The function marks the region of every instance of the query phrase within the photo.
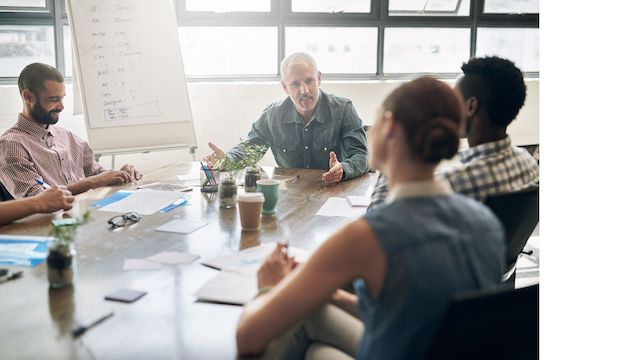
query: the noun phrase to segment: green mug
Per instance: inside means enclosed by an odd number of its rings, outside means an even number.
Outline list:
[[[272,214],[276,213],[275,208],[278,198],[279,186],[279,181],[275,180],[267,179],[263,179],[256,182],[257,186],[257,191],[263,193],[265,201],[264,200],[262,211],[263,214]]]

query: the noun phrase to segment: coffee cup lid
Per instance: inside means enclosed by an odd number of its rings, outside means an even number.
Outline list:
[[[261,192],[258,192],[254,193],[242,193],[237,195],[237,201],[248,202],[264,202],[264,196]]]

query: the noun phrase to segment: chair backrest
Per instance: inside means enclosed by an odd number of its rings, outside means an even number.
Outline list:
[[[14,199],[12,195],[8,192],[4,185],[0,182],[0,202],[5,201],[12,200]]]
[[[520,253],[539,222],[539,186],[537,185],[516,192],[492,196],[486,199],[485,203],[502,223],[505,230],[505,235],[507,243],[506,264],[506,269],[512,268],[515,264]]]
[[[428,353],[427,359],[451,360],[449,359],[538,360],[539,349],[539,284],[525,288],[515,289],[501,288],[497,290],[483,291],[457,295],[451,301],[446,315]]]

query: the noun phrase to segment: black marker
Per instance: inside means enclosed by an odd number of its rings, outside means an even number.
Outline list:
[[[97,319],[91,323],[85,326],[86,325],[80,325],[76,327],[72,330],[72,333],[73,337],[77,337],[83,334],[88,330],[97,325],[101,323],[109,318],[114,315],[114,311],[109,313]]]

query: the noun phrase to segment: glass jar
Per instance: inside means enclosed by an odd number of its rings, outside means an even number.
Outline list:
[[[75,279],[77,267],[76,252],[73,242],[66,241],[54,240],[50,245],[48,251],[48,255],[46,260],[47,264],[47,273],[50,287],[55,288],[62,288],[73,284]]]
[[[257,181],[260,180],[260,172],[256,168],[252,166],[245,167],[244,178],[244,188],[245,192],[257,192]]]
[[[215,176],[215,172],[209,172],[209,170],[201,169],[200,174],[201,192],[206,193],[212,193],[218,191],[218,185]],[[206,170],[209,173],[205,173]],[[211,181],[213,178],[213,182]]]
[[[219,200],[221,208],[232,208],[236,206],[237,186],[234,178],[225,178],[219,186]]]

